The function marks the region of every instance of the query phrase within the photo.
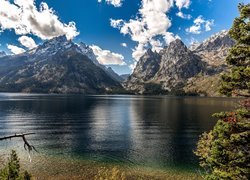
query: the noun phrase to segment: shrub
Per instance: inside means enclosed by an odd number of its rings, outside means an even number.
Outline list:
[[[3,180],[29,180],[31,179],[31,175],[26,171],[22,174],[20,172],[20,161],[16,152],[17,151],[12,150],[12,151],[9,158],[7,163],[0,171],[0,179]]]

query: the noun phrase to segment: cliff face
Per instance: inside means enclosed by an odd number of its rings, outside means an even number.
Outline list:
[[[133,73],[129,76],[127,80],[124,84],[127,90],[142,94],[144,91],[144,84],[152,80],[152,79],[158,71],[160,67],[160,61],[161,57],[158,53],[154,52],[153,53],[151,49],[149,49],[140,59],[137,64],[135,68]]]
[[[163,85],[163,89],[170,91],[178,85],[182,85],[187,79],[194,76],[199,73],[203,71],[204,67],[204,63],[201,61],[200,57],[196,55],[185,46],[183,42],[178,39],[174,41],[165,49],[164,49],[162,54],[160,68],[158,72],[156,74],[154,78],[155,81],[159,82]]]

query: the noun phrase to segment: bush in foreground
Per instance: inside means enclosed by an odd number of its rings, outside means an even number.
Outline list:
[[[204,133],[200,138],[195,154],[200,157],[200,165],[204,168],[206,173],[205,176],[206,179],[241,179],[239,180],[249,179],[250,175],[250,136],[250,124],[249,119],[250,113],[245,109],[241,109],[235,112],[233,112],[216,114],[215,116],[220,118],[213,130],[208,133]]]

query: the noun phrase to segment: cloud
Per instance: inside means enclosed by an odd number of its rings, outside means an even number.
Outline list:
[[[93,49],[93,51],[96,56],[99,63],[105,65],[126,65],[126,63],[124,61],[124,57],[120,54],[112,52],[108,50],[104,50],[99,47],[95,45],[91,45],[93,46],[89,46]]]
[[[134,63],[129,65],[129,68],[133,71],[135,68],[137,64],[135,61]]]
[[[180,11],[177,13],[176,14],[177,16],[184,19],[191,19],[193,17],[189,14],[184,14]]]
[[[126,47],[127,47],[127,44],[125,43],[121,43],[121,46]]]
[[[189,7],[191,3],[191,1],[189,0],[175,0],[175,2],[176,6],[180,9],[179,10],[183,8],[189,8]]]
[[[22,37],[18,38],[18,41],[24,46],[29,49],[32,49],[38,46],[36,44],[35,42],[31,37],[25,36],[20,36]]]
[[[14,54],[20,54],[25,52],[26,51],[22,48],[12,45],[7,45],[7,48]]]
[[[194,34],[199,34],[203,32],[201,31],[210,31],[212,26],[214,25],[214,20],[205,20],[201,15],[197,17],[194,21],[194,25],[193,25],[190,27],[186,29],[186,32]]]
[[[122,1],[124,0],[105,0],[105,2],[114,6],[115,7],[121,7],[122,5]],[[98,0],[99,3],[103,2],[101,1],[103,0]]]
[[[140,57],[144,54],[147,48],[151,47],[158,51],[166,44],[167,44],[178,37],[167,31],[171,25],[171,21],[166,14],[174,4],[174,0],[142,0],[140,8],[136,17],[127,21],[121,19],[115,20],[110,18],[110,23],[112,27],[119,29],[121,34],[125,35],[129,35],[133,41],[137,42],[139,44],[133,49],[133,53],[132,55],[134,59],[138,61]]]
[[[68,39],[71,39],[78,35],[79,33],[74,22],[70,22],[67,24],[61,22],[53,9],[48,7],[48,5],[44,2],[41,3],[39,9],[35,6],[35,0],[14,0],[14,2],[6,0],[0,0],[0,31],[8,29],[14,30],[17,35],[23,35],[32,34],[44,40],[50,39],[62,35],[66,35]]]

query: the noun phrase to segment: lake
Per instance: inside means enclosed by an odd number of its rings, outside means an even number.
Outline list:
[[[159,96],[140,96],[118,95],[89,96],[79,95],[50,95],[20,94],[2,93],[0,96],[0,136],[11,135],[17,133],[33,132],[37,134],[27,137],[31,144],[35,146],[40,155],[47,154],[53,156],[58,156],[68,158],[85,159],[97,162],[102,162],[124,164],[131,166],[135,165],[158,168],[162,169],[171,167],[172,168],[193,169],[197,167],[198,162],[192,151],[194,150],[199,136],[202,132],[210,130],[214,125],[216,120],[211,118],[211,114],[225,110],[230,110],[234,108],[238,100],[230,98],[179,97]],[[0,142],[0,153],[3,153],[9,149],[23,149],[22,140],[16,139],[11,141],[4,141]]]

